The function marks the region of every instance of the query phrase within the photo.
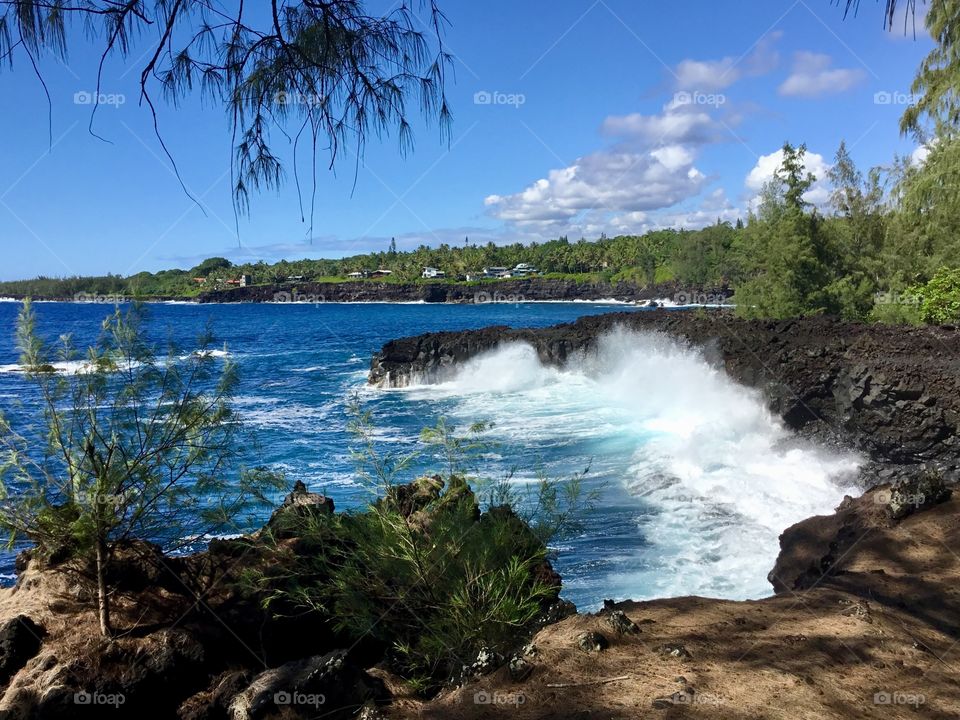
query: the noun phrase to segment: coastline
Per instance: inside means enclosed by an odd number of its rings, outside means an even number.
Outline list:
[[[725,716],[795,719],[915,717],[918,708],[946,717],[960,710],[960,688],[942,659],[960,637],[959,556],[937,550],[960,540],[960,503],[947,488],[922,479],[931,467],[952,481],[960,464],[955,440],[960,409],[960,388],[953,369],[960,344],[958,329],[869,326],[818,318],[774,322],[737,320],[725,312],[693,313],[654,311],[609,313],[543,329],[513,330],[502,327],[428,334],[390,341],[371,360],[369,383],[389,387],[413,380],[440,381],[451,368],[506,341],[531,343],[543,363],[560,366],[575,354],[588,352],[612,328],[665,333],[696,347],[734,380],[761,391],[783,423],[800,434],[861,450],[872,459],[863,469],[863,495],[845,498],[833,514],[808,518],[782,531],[778,559],[770,571],[771,597],[742,601],[689,597],[610,603],[598,612],[552,616],[512,658],[500,658],[429,699],[419,696],[365,650],[353,652],[303,619],[278,620],[220,584],[222,573],[242,572],[241,554],[256,562],[258,536],[212,541],[207,552],[161,560],[163,570],[132,562],[123,571],[130,619],[189,607],[194,598],[180,587],[186,577],[207,576],[220,587],[182,627],[149,631],[107,645],[82,639],[97,636],[89,606],[73,599],[57,573],[23,559],[16,588],[0,590],[0,626],[14,629],[24,616],[43,627],[43,640],[14,670],[0,705],[0,717],[87,717],[62,700],[91,686],[126,698],[115,717],[134,717],[161,707],[177,718],[283,718],[284,713],[247,712],[251,698],[266,701],[305,670],[338,704],[329,717],[355,717],[360,703],[369,703],[360,718],[473,720],[508,709],[517,719],[587,718],[599,707],[615,720],[648,716],[695,717],[712,712]],[[265,625],[271,648],[262,658],[246,650],[263,642]],[[332,674],[323,669],[333,656],[344,664]],[[897,504],[900,496],[924,498],[905,508]],[[134,678],[126,669],[142,657],[141,672]],[[363,699],[371,686],[377,688],[376,703]]]
[[[531,277],[532,278],[457,283],[453,282],[394,283],[363,281],[261,285],[206,291],[194,297],[142,297],[143,302],[163,304],[340,304],[473,304],[567,302],[587,302],[600,304],[623,305],[652,303],[689,307],[723,304],[733,295],[729,287],[694,289],[684,287],[677,283],[663,283],[650,285],[622,282],[616,284],[566,279]],[[82,304],[110,304],[131,299],[114,294],[81,293],[73,297],[33,297],[34,302],[68,302]],[[15,295],[0,298],[0,302],[20,302],[24,297]]]

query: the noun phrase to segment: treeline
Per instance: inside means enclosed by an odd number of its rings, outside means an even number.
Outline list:
[[[54,279],[48,278],[0,283],[0,294],[46,297],[71,297],[79,293],[177,297],[194,295],[217,285],[225,285],[246,275],[254,285],[304,282],[347,281],[351,273],[388,269],[393,274],[388,278],[378,278],[377,282],[418,282],[425,267],[434,267],[444,271],[448,282],[461,280],[488,267],[514,267],[521,263],[532,264],[547,276],[593,276],[612,281],[627,280],[645,284],[682,278],[696,284],[709,284],[724,280],[726,269],[719,260],[732,244],[736,230],[728,224],[719,224],[702,230],[660,230],[641,236],[602,237],[594,241],[581,240],[572,242],[565,237],[542,243],[500,245],[471,243],[467,237],[461,246],[442,245],[432,248],[425,246],[406,252],[391,249],[339,259],[284,260],[271,265],[263,262],[235,265],[223,258],[211,258],[188,270],[168,270],[156,273],[142,273],[126,278],[110,275],[102,277]]]
[[[93,296],[189,297],[211,288],[228,287],[244,275],[253,284],[289,284],[345,280],[352,272],[388,269],[393,273],[386,282],[419,282],[423,267],[439,267],[452,283],[486,267],[532,264],[547,276],[586,277],[614,282],[629,281],[644,285],[672,281],[691,290],[732,285],[739,314],[766,318],[826,313],[849,319],[901,322],[949,322],[960,319],[960,247],[960,194],[955,193],[960,155],[953,139],[935,141],[924,164],[898,157],[891,168],[876,168],[863,175],[842,143],[829,173],[830,201],[827,207],[814,207],[805,198],[817,179],[804,169],[805,148],[785,145],[783,164],[744,223],[720,223],[698,230],[657,230],[644,235],[572,241],[565,237],[542,243],[475,246],[467,238],[462,246],[420,247],[410,252],[398,252],[393,244],[385,251],[343,258],[234,265],[224,258],[211,258],[190,269],[137,274],[126,279],[118,276],[35,280],[0,283],[0,294],[63,298]]]

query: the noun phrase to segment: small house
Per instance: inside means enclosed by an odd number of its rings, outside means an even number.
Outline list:
[[[434,279],[445,278],[445,272],[433,267],[424,267],[421,277],[425,279]]]

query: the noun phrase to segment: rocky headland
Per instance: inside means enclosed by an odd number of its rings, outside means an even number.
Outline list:
[[[617,329],[665,334],[689,344],[740,384],[760,390],[772,411],[791,429],[825,443],[857,450],[874,461],[865,468],[871,485],[930,464],[950,476],[960,468],[960,332],[954,327],[913,327],[846,323],[827,318],[774,321],[741,320],[724,311],[681,312],[671,311],[644,311],[585,317],[571,323],[540,329],[488,328],[470,331],[433,333],[390,341],[373,358],[368,381],[382,387],[403,386],[413,382],[437,382],[449,377],[461,363],[506,343],[518,342],[532,345],[543,364],[561,366],[572,358],[592,353],[603,336]]]

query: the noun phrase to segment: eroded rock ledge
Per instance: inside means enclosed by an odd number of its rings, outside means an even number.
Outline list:
[[[855,324],[820,318],[779,321],[744,321],[722,312],[697,313],[668,311],[645,311],[580,318],[577,322],[540,329],[489,328],[472,331],[436,333],[390,341],[372,359],[369,383],[386,387],[437,381],[449,376],[460,363],[507,342],[523,342],[533,346],[544,364],[562,365],[572,356],[592,352],[603,335],[619,327],[642,332],[662,332],[691,343],[738,382],[761,390],[774,412],[790,427],[829,443],[862,451],[880,465],[872,468],[877,480],[891,479],[920,464],[933,464],[949,476],[960,468],[960,442],[956,439],[960,418],[960,333],[954,327],[924,328]]]
[[[844,501],[836,514],[804,520],[781,535],[781,554],[770,577],[779,594],[764,600],[741,602],[691,597],[607,604],[598,614],[559,614],[533,636],[517,636],[518,651],[510,661],[479,658],[464,684],[424,701],[379,662],[380,653],[359,644],[347,646],[321,622],[304,614],[272,616],[257,601],[235,590],[234,580],[261,556],[256,537],[212,543],[209,551],[185,558],[163,558],[153,546],[130,547],[118,560],[118,599],[124,616],[137,627],[110,642],[99,639],[89,597],[57,568],[41,566],[28,558],[17,588],[0,590],[0,719],[84,718],[214,720],[285,720],[290,718],[462,720],[510,716],[519,720],[664,717],[774,718],[778,719],[956,717],[960,710],[960,685],[949,655],[960,638],[960,558],[951,549],[960,544],[960,502],[946,488],[916,485],[910,491],[930,494],[910,512],[902,514],[886,486]],[[333,513],[332,501],[298,486],[269,523],[282,535],[288,519],[303,512]],[[401,494],[409,501],[419,490],[410,486]]]

